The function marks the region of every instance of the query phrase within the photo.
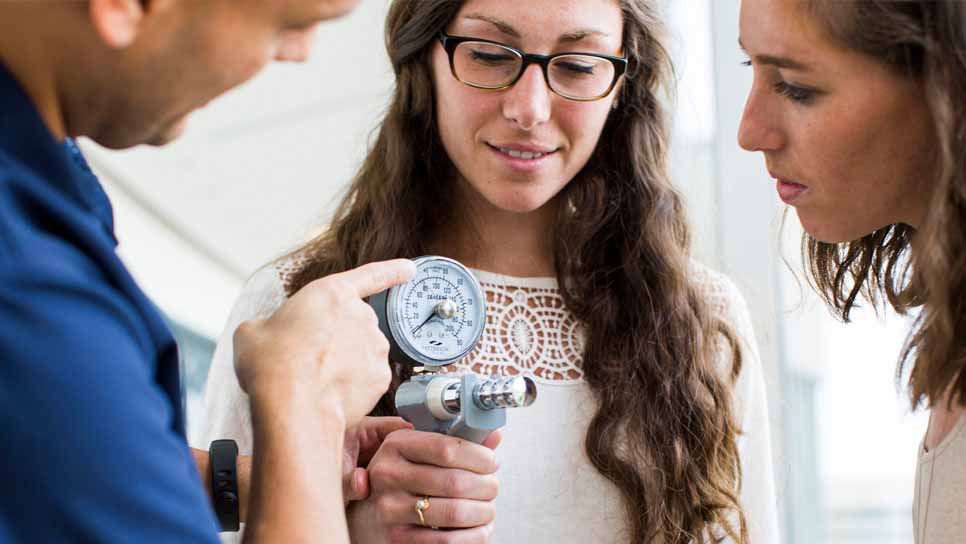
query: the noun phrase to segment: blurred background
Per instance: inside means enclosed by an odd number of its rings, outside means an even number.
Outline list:
[[[730,275],[742,290],[752,311],[767,377],[782,527],[786,543],[885,544],[911,542],[911,502],[916,450],[927,423],[925,415],[910,413],[904,392],[896,387],[895,363],[911,319],[863,309],[847,327],[832,319],[802,280],[796,279],[800,228],[792,210],[780,230],[784,212],[759,155],[744,152],[736,145],[736,133],[751,76],[738,46],[738,0],[665,0],[678,76],[672,173],[687,198],[695,232],[695,257]],[[115,206],[120,251],[133,273],[170,319],[181,344],[188,394],[189,432],[195,433],[205,420],[201,399],[211,353],[233,302],[246,278],[260,266],[294,248],[323,223],[361,159],[393,85],[383,43],[384,0],[366,0],[347,18],[321,26],[312,59],[305,65],[274,65],[254,80],[194,115],[187,135],[168,148],[111,152],[82,141],[91,164],[99,172]]]

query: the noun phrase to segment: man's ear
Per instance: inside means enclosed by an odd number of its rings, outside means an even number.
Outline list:
[[[100,37],[108,46],[118,49],[126,48],[134,42],[138,34],[144,15],[144,8],[142,0],[89,0],[89,14],[95,29]]]

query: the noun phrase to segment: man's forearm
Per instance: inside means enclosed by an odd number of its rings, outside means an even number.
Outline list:
[[[349,540],[342,497],[342,461],[345,425],[342,413],[318,398],[304,399],[274,395],[271,402],[260,402],[252,396],[252,415],[255,454],[251,471],[250,497],[244,542],[315,542],[323,534],[327,543],[348,544]]]
[[[239,511],[239,519],[241,523],[247,522],[248,504],[250,493],[252,458],[251,456],[238,455],[237,459],[236,470],[238,489]],[[191,452],[193,456],[206,493],[213,503],[213,498],[211,495],[211,478],[209,454],[207,451],[191,448]]]

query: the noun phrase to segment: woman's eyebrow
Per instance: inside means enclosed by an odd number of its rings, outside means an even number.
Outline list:
[[[470,14],[463,17],[466,19],[477,20],[492,24],[497,30],[510,37],[517,38],[522,38],[521,33],[515,29],[512,25],[498,18],[481,14]],[[598,29],[586,28],[567,32],[561,35],[558,42],[576,42],[592,36],[607,36],[611,35]]]
[[[561,35],[558,41],[561,42],[577,42],[589,37],[607,37],[611,34],[596,29],[588,28],[586,29],[582,29],[566,33]]]
[[[520,38],[521,34],[511,25],[497,18],[480,14],[470,14],[463,17],[467,19],[483,21],[491,24],[495,27],[502,33],[508,36],[516,38]]]
[[[753,59],[756,64],[768,65],[786,69],[802,71],[811,71],[810,67],[800,62],[790,58],[770,55],[754,55]],[[743,52],[748,54],[739,37],[738,43]]]

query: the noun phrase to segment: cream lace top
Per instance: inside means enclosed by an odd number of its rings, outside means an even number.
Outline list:
[[[624,544],[629,541],[619,490],[597,472],[585,455],[583,442],[588,424],[595,411],[595,401],[581,374],[583,335],[578,321],[565,309],[555,278],[519,278],[474,270],[487,296],[487,327],[479,345],[463,363],[480,374],[528,375],[538,383],[539,394],[534,406],[510,411],[498,455],[501,461],[497,517],[492,543],[560,544],[565,543]],[[747,308],[735,285],[724,276],[695,263],[694,276],[715,309],[735,328],[743,347],[743,366],[735,387],[736,410],[743,433],[739,439],[743,479],[740,497],[748,519],[751,543],[774,544],[779,542],[768,416],[762,370]],[[196,447],[206,448],[212,439],[235,438],[243,455],[252,453],[252,436],[248,397],[239,388],[233,369],[232,334],[242,320],[269,316],[285,299],[283,279],[288,269],[264,268],[251,278],[235,306],[215,352],[206,390],[207,426]],[[236,535],[223,538],[232,543]]]
[[[966,538],[966,460],[966,416],[960,416],[953,428],[933,450],[927,451],[925,447],[925,436],[920,444],[916,471],[913,512],[914,543],[919,544],[946,544],[963,542]]]

